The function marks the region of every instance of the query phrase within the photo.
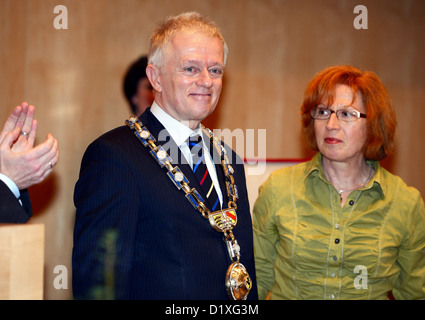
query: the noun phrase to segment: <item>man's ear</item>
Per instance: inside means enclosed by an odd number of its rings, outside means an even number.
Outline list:
[[[158,67],[152,64],[149,64],[146,69],[146,74],[153,88],[156,92],[161,92],[162,90],[162,88],[160,78],[160,71]]]

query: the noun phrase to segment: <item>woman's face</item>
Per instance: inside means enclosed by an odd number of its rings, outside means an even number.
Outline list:
[[[346,122],[338,119],[336,113],[332,113],[329,119],[325,120],[314,120],[314,126],[316,141],[319,150],[327,160],[338,162],[354,163],[360,159],[364,159],[363,148],[367,138],[366,118],[360,118],[353,122]],[[326,106],[326,100],[321,103],[331,110],[336,111],[350,107],[362,113],[366,113],[365,106],[363,105],[361,93],[358,92],[353,100],[353,91],[348,85],[337,85],[335,89],[335,94],[332,106]]]

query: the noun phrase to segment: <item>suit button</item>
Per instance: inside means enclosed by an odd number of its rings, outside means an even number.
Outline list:
[[[337,239],[336,237],[335,242],[337,245],[340,241],[340,239],[338,238]]]
[[[350,206],[354,205],[354,201],[352,200],[350,200],[349,203],[349,205],[352,205]]]

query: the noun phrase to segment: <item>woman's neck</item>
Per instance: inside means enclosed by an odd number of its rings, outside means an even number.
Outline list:
[[[352,191],[363,188],[368,182],[372,176],[374,169],[368,165],[363,157],[349,162],[339,162],[330,160],[323,157],[322,162],[322,166],[327,179],[333,185],[340,195],[341,199],[341,206],[343,207],[348,196]]]

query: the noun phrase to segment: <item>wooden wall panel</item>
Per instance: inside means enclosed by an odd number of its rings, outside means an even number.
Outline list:
[[[46,181],[30,189],[36,213],[30,223],[43,223],[46,227],[46,250],[45,299],[67,299],[71,297],[71,263],[72,235],[75,210],[72,199],[82,156],[88,144],[102,133],[122,124],[129,113],[121,88],[122,76],[129,63],[147,50],[150,31],[157,21],[169,15],[191,10],[197,10],[213,18],[221,27],[230,49],[222,96],[218,108],[206,123],[210,128],[227,128],[231,130],[267,129],[267,158],[304,158],[311,155],[304,145],[300,132],[299,106],[307,83],[315,73],[328,66],[336,64],[350,64],[374,71],[382,78],[394,100],[399,122],[396,155],[384,162],[387,167],[425,194],[425,176],[421,164],[424,157],[425,81],[424,41],[425,35],[425,2],[418,0],[366,0],[361,2],[368,8],[368,30],[356,30],[353,25],[355,6],[360,3],[356,0],[147,0],[0,0],[0,118],[1,124],[14,106],[24,100],[36,105],[39,124],[38,141],[42,141],[50,131],[60,142],[60,158],[52,176]],[[68,30],[55,30],[53,23],[56,16],[53,12],[56,5],[65,5],[68,10]],[[56,265],[67,266],[69,274],[68,289],[57,289],[52,285],[56,275],[53,270]]]
[[[0,19],[1,23],[0,34],[0,96],[1,106],[0,111],[1,127],[12,108],[21,102],[25,85],[25,76],[26,34],[26,24],[25,20],[26,12],[26,2],[23,0],[15,1],[0,1]]]
[[[43,299],[44,255],[44,225],[38,224],[27,224],[23,225],[9,224],[0,224],[0,300],[39,300]]]

